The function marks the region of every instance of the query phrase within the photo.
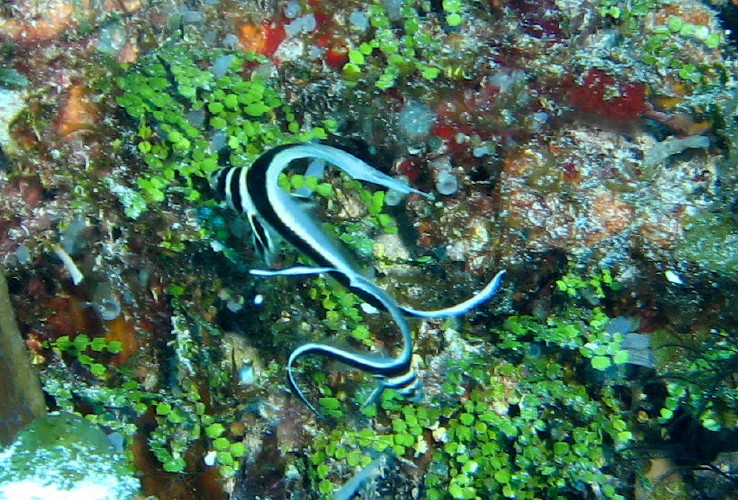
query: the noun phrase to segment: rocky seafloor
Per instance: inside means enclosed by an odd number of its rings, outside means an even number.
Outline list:
[[[2,3],[0,11],[0,254],[9,294],[0,293],[3,374],[10,396],[1,408],[3,446],[43,410],[81,415],[112,438],[143,498],[733,498],[738,483],[737,310],[738,275],[736,39],[738,5],[726,0],[360,1],[41,1]],[[435,199],[383,191],[329,169],[318,178],[303,175],[308,165],[296,165],[281,181],[286,189],[313,191],[311,212],[398,302],[422,309],[440,308],[468,297],[504,268],[507,272],[497,296],[455,320],[410,320],[424,399],[408,402],[388,390],[376,404],[360,408],[374,385],[370,376],[318,357],[301,360],[297,371],[303,390],[329,418],[320,421],[288,388],[284,369],[292,349],[306,342],[329,342],[361,352],[394,353],[400,340],[384,314],[373,314],[343,286],[322,276],[263,278],[248,274],[263,267],[246,219],[216,201],[207,177],[222,165],[245,166],[276,145],[317,141],[344,149]],[[30,440],[25,433],[1,455],[0,496],[16,490],[22,458],[11,455]],[[72,498],[75,484],[51,474],[32,479]],[[286,244],[272,265],[278,268],[309,262]],[[118,499],[121,490],[100,488],[84,495]]]

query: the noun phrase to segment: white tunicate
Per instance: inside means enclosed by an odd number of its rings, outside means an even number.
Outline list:
[[[60,240],[62,246],[69,254],[73,254],[74,252],[82,247],[84,243],[80,237],[83,231],[87,226],[87,222],[84,218],[80,217],[72,222],[61,235]]]
[[[245,363],[238,372],[239,383],[243,385],[250,385],[254,383],[256,379],[256,375],[252,363]]]
[[[302,22],[301,18],[298,18],[289,23],[284,26],[284,30],[287,37],[291,37],[301,33],[302,29]]]
[[[293,19],[299,16],[302,10],[299,2],[294,0],[289,0],[286,4],[284,8],[284,13],[287,18]]]
[[[479,158],[480,158],[487,155],[491,153],[491,149],[490,147],[485,145],[486,146],[481,146],[473,148],[472,153],[474,157]]]
[[[387,11],[387,16],[390,20],[395,21],[399,20],[401,17],[401,10],[404,4],[404,0],[383,0],[382,2],[384,6]]]
[[[114,432],[107,435],[108,440],[119,453],[124,453],[125,438],[120,432]]]
[[[450,157],[448,155],[444,155],[433,159],[429,164],[429,168],[430,168],[432,172],[439,172],[443,170],[451,170],[452,166]]]
[[[361,11],[354,11],[349,16],[349,21],[352,26],[362,31],[368,30],[369,26],[369,20],[365,13]]]
[[[106,297],[99,300],[94,303],[95,308],[98,312],[103,320],[108,321],[115,319],[121,314],[121,306],[119,301],[114,297]]]
[[[298,18],[289,23],[284,26],[285,32],[288,37],[291,37],[301,33],[306,33],[312,31],[316,28],[317,24],[314,14],[310,13]]]
[[[447,155],[444,155],[434,159],[429,165],[431,171],[436,182],[436,190],[441,194],[447,196],[453,194],[459,190],[459,183],[456,179],[456,177],[452,172],[451,158]]]
[[[198,127],[204,124],[206,118],[206,114],[204,109],[197,110],[189,110],[185,115],[189,123],[194,127]]]
[[[231,312],[236,313],[243,309],[244,303],[243,297],[239,296],[238,298],[228,300],[226,303],[226,308]]]
[[[542,112],[537,112],[533,113],[533,122],[530,128],[534,131],[539,131],[548,120],[549,118],[549,114],[541,111]]]
[[[16,248],[15,256],[19,264],[23,265],[28,264],[31,260],[31,256],[30,251],[28,247],[24,245],[21,245]]]
[[[218,56],[213,63],[212,68],[212,72],[216,78],[220,78],[224,76],[230,67],[233,60],[233,54]]]
[[[397,118],[399,127],[399,131],[402,135],[411,140],[418,140],[425,139],[429,133],[435,120],[435,115],[432,111],[426,104],[419,102],[409,102],[399,112]]]
[[[150,279],[150,272],[144,269],[140,269],[138,273],[137,280],[140,285],[145,287],[149,285],[148,284]]]
[[[240,47],[240,42],[238,38],[235,34],[228,34],[223,38],[223,42],[222,43],[224,47],[234,49]]]
[[[399,205],[406,196],[406,194],[398,191],[392,190],[388,190],[385,194],[384,201],[386,205],[391,206],[395,206]]]
[[[317,21],[313,13],[303,16],[303,32],[310,32],[316,29],[317,25]]]
[[[452,195],[458,191],[458,182],[456,178],[450,171],[446,170],[440,170],[436,178],[436,189],[440,194],[445,195]]]
[[[227,135],[224,131],[218,130],[213,133],[210,146],[213,151],[219,151],[225,147],[227,139]]]
[[[708,37],[710,33],[710,29],[706,26],[702,25],[698,26],[696,30],[695,29],[694,37],[698,39],[699,40],[704,40]]]

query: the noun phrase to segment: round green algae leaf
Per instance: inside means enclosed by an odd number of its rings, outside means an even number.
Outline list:
[[[611,359],[606,356],[594,356],[591,360],[592,367],[598,370],[604,370],[610,367],[611,363]]]
[[[356,65],[362,65],[365,63],[365,59],[364,54],[359,50],[357,50],[353,49],[355,50],[350,50],[348,54],[349,60],[352,63]]]
[[[345,80],[350,81],[357,81],[361,73],[360,67],[356,64],[349,62],[344,65],[342,69],[342,75]]]
[[[721,42],[721,38],[719,34],[713,33],[706,37],[703,41],[708,48],[713,49],[717,48],[720,44]]]
[[[442,6],[445,11],[451,13],[456,13],[460,11],[462,7],[462,0],[442,0]]]
[[[451,27],[455,27],[460,25],[462,21],[462,19],[460,15],[456,13],[455,13],[447,16],[446,15],[446,20],[447,24]]]
[[[140,483],[122,456],[114,447],[100,428],[80,416],[69,413],[58,413],[39,417],[21,431],[14,442],[0,453],[0,498],[77,498],[89,500],[121,500],[133,498],[140,489]]]
[[[667,24],[667,25],[671,32],[676,33],[680,31],[684,25],[684,21],[680,18],[675,16],[673,16],[668,19]]]

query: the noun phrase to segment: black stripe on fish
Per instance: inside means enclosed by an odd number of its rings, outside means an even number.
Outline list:
[[[500,271],[484,289],[469,299],[454,306],[432,312],[399,307],[390,296],[371,280],[358,272],[342,252],[343,247],[330,239],[321,226],[299,207],[293,199],[278,187],[278,177],[294,159],[315,158],[330,162],[354,178],[386,187],[402,193],[418,193],[426,197],[433,198],[380,172],[356,157],[332,147],[318,144],[289,144],[276,147],[264,153],[249,167],[226,169],[225,173],[215,173],[214,180],[219,192],[233,207],[249,216],[256,239],[270,248],[269,228],[314,261],[317,267],[300,266],[279,271],[266,271],[252,270],[252,274],[266,276],[329,273],[367,302],[390,313],[402,333],[403,350],[396,358],[368,354],[354,353],[324,344],[310,343],[297,347],[290,355],[287,367],[288,378],[291,388],[314,413],[321,415],[307,399],[295,382],[292,366],[299,357],[309,354],[320,354],[371,374],[381,382],[369,400],[376,398],[384,388],[391,387],[407,397],[417,393],[420,385],[416,374],[411,366],[412,346],[410,331],[403,313],[423,317],[443,317],[460,315],[488,299],[496,292],[505,271]]]

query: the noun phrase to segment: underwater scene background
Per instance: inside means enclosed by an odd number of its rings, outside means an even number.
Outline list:
[[[344,0],[14,0],[0,3],[0,420],[0,498],[317,499],[738,498],[738,141],[737,48],[738,2],[726,0]],[[373,374],[313,355],[294,364],[294,375],[321,419],[291,391],[286,372],[293,350],[309,342],[388,359],[400,352],[403,340],[391,316],[368,306],[345,285],[325,274],[255,277],[249,271],[311,265],[310,259],[287,244],[266,264],[252,241],[253,221],[219,202],[209,184],[210,175],[225,166],[246,167],[276,146],[313,141],[339,148],[434,199],[377,187],[314,161],[295,161],[277,181],[336,240],[362,272],[403,306],[426,310],[457,304],[480,290],[501,270],[507,270],[497,295],[456,319],[411,319],[412,361],[424,393],[413,401],[390,389],[362,407],[376,386]]]

